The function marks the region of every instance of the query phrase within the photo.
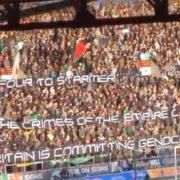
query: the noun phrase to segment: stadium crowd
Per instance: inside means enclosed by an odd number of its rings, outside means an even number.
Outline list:
[[[1,33],[0,44],[0,67],[12,67],[15,54],[16,54],[15,45],[19,42],[23,42],[23,47],[21,51],[21,57],[20,70],[24,73],[26,78],[55,78],[61,75],[110,74],[116,74],[118,77],[118,82],[111,84],[97,84],[69,85],[46,87],[29,87],[9,89],[1,87],[0,113],[0,117],[8,120],[22,122],[30,115],[35,115],[39,119],[58,118],[88,116],[103,116],[123,114],[129,112],[139,112],[156,111],[170,108],[177,108],[180,104],[179,77],[176,71],[180,68],[180,26],[179,22],[168,23],[118,26],[86,29],[68,29],[38,30],[23,32],[11,32]],[[51,129],[17,130],[2,129],[0,132],[0,153],[23,151],[31,151],[35,149],[53,148],[69,144],[82,144],[103,141],[139,139],[146,137],[170,135],[176,135],[180,134],[180,124],[179,117],[171,119],[163,120],[157,119],[153,120],[149,119],[145,121],[134,121],[130,123],[126,123],[121,121],[117,124],[85,125],[81,127],[56,127]],[[161,75],[157,77],[152,76],[146,77],[135,76],[139,69],[135,63],[138,60],[145,60],[143,54],[148,60],[152,60],[158,67]],[[75,44],[80,41],[86,44],[86,51],[78,63],[72,63]],[[90,7],[101,15],[106,17],[111,10],[94,6]],[[114,16],[119,16],[118,8],[114,8]],[[122,8],[121,13],[126,11],[126,7]],[[53,139],[48,138],[48,134],[52,135]],[[131,74],[129,77],[121,74]],[[168,74],[169,70],[173,73]]]

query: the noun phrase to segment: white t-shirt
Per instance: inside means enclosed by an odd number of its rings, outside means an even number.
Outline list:
[[[72,77],[73,76],[73,72],[69,70],[66,71],[66,76],[68,77]]]

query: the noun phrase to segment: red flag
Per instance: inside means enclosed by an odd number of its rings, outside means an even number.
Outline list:
[[[73,58],[73,63],[74,63],[78,62],[81,56],[85,53],[86,49],[86,47],[84,43],[82,42],[80,42],[76,44],[75,50]]]

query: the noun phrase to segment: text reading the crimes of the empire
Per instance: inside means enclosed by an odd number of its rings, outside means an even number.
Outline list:
[[[175,118],[180,116],[179,106],[175,107],[177,108],[162,110],[163,111],[148,112],[140,113],[142,112],[134,113],[127,113],[123,115],[110,115],[107,117],[103,117],[99,116],[95,117],[78,117],[70,118],[72,117],[67,118],[63,118],[36,120],[23,122],[19,123],[19,122],[5,120],[4,118],[0,118],[0,129],[4,128],[11,129],[21,129],[19,128],[28,129],[36,129],[36,128],[40,129],[56,127],[73,126],[81,126],[91,124],[95,124],[100,125],[103,123],[116,123],[126,121],[145,120],[149,120],[147,119],[153,120],[158,119],[162,120],[166,119]]]

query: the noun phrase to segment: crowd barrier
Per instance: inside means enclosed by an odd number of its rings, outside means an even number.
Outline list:
[[[121,173],[110,174],[98,176],[86,177],[86,180],[98,180],[96,179],[101,180],[136,180],[134,179],[139,180],[146,180],[148,177],[148,172],[145,170],[138,170],[136,171],[129,171]]]
[[[60,180],[67,179],[72,180],[70,179],[83,180],[136,180],[158,179],[161,178],[174,178],[175,170],[175,168],[173,167],[160,168],[145,170],[144,169],[140,170],[133,170],[124,172],[120,172],[108,173],[105,170],[104,174],[94,175],[90,172],[87,175],[87,171],[91,170],[99,169],[99,171],[102,167],[107,170],[106,167],[108,167],[104,164],[105,165],[88,166],[83,168],[85,169],[82,170],[86,171],[82,176],[72,176],[71,172],[76,170],[75,169],[69,172],[66,171],[66,169],[55,169],[42,171],[38,171],[22,173],[18,173],[0,175],[0,179],[3,180],[31,180]],[[179,178],[180,176],[180,167],[177,167],[177,174]]]
[[[65,165],[69,167],[71,167],[91,164],[93,166],[100,163],[108,163],[110,164],[118,161],[120,167],[122,163],[118,155],[119,154],[115,155],[110,153],[106,154],[94,155],[83,155],[78,157],[64,158],[59,158],[51,160],[45,160],[30,162],[24,162],[8,163],[4,165],[4,173],[11,173],[18,169],[18,171],[23,172],[40,170],[44,170],[51,169],[55,167],[60,168]],[[150,153],[148,149],[143,152],[142,151],[141,149],[135,151],[131,149],[129,151],[129,155],[130,155],[127,159],[129,163],[135,161],[136,163],[136,168],[146,168],[146,169],[162,167],[169,167],[174,165],[175,158],[174,153],[174,146],[167,146],[165,147],[157,147],[153,149],[154,155],[150,154],[148,153]],[[180,166],[180,154],[177,154],[176,157],[177,161],[177,165]],[[126,150],[122,150],[121,152],[123,155],[125,151],[127,152],[127,150]]]
[[[107,180],[105,179],[112,180],[118,179],[123,180],[127,180],[134,179],[143,180],[148,178],[153,179],[157,179],[163,177],[170,177],[174,179],[175,169],[179,178],[180,174],[180,154],[177,154],[176,158],[177,160],[177,167],[174,166],[174,149],[173,145],[168,147],[161,147],[156,149],[157,156],[152,157],[148,158],[143,156],[141,152],[136,152],[136,157],[131,157],[132,162],[136,160],[136,166],[124,168],[124,167],[120,160],[117,162],[117,158],[113,159],[112,155],[108,154],[100,155],[102,156],[97,156],[79,157],[71,159],[63,159],[63,161],[58,160],[37,162],[32,163],[15,164],[16,167],[19,167],[19,169],[15,168],[14,167],[15,171],[9,172],[0,175],[0,180],[42,180],[61,180],[65,179],[88,180]],[[34,166],[38,165],[38,163],[42,165],[42,169],[37,170],[36,167],[30,171],[26,171],[27,166]],[[51,163],[51,167],[50,165],[47,170],[46,167],[47,163]]]

